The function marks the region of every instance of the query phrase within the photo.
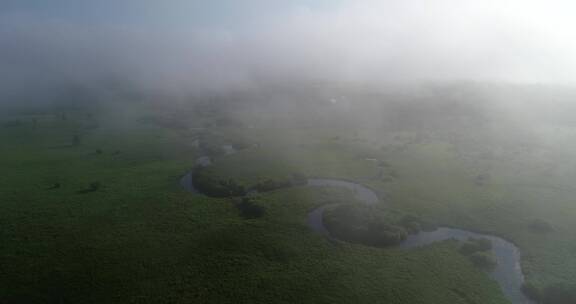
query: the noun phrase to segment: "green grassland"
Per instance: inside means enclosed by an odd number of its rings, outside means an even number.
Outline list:
[[[290,172],[299,170],[310,176],[319,176],[354,180],[369,186],[386,197],[385,203],[392,208],[417,216],[437,224],[493,234],[508,239],[520,247],[522,254],[522,266],[528,282],[541,288],[555,284],[576,282],[576,208],[574,181],[576,177],[576,162],[570,156],[574,149],[575,130],[563,128],[562,132],[543,127],[533,131],[539,138],[510,139],[516,137],[491,130],[473,130],[468,137],[455,142],[441,133],[425,133],[424,140],[412,140],[423,132],[393,132],[362,137],[346,131],[335,129],[312,129],[303,127],[282,130],[274,135],[262,135],[258,130],[247,136],[261,143],[260,147],[221,159],[213,168],[215,176],[230,176],[248,184],[269,176],[283,177]],[[529,228],[535,220],[552,223],[553,232],[541,233]],[[367,158],[373,158],[388,164],[381,178],[373,178],[378,172],[377,163]],[[287,147],[285,138],[299,138],[298,145]],[[481,184],[476,183],[476,176],[488,173],[489,179]],[[278,156],[281,161],[273,163],[274,156]]]
[[[240,215],[231,199],[215,199],[183,192],[177,181],[190,168],[201,153],[193,142],[199,137],[215,144],[240,143],[243,148],[233,155],[217,155],[209,173],[220,179],[233,179],[248,187],[267,179],[284,178],[297,171],[312,177],[338,178],[357,181],[377,191],[387,206],[437,224],[490,233],[508,239],[521,247],[523,269],[530,283],[540,288],[554,284],[576,282],[576,211],[572,181],[576,179],[576,162],[572,158],[576,133],[572,128],[543,126],[531,131],[532,137],[520,137],[495,131],[496,127],[461,131],[468,136],[452,136],[450,131],[383,131],[378,129],[325,126],[308,123],[286,123],[281,126],[242,115],[238,126],[217,126],[207,116],[196,117],[192,111],[162,112],[156,107],[139,105],[125,108],[90,109],[89,115],[80,109],[1,116],[0,141],[0,266],[0,297],[11,303],[70,303],[287,302],[340,303],[361,302],[420,303],[505,303],[497,285],[458,253],[456,244],[448,242],[412,251],[374,249],[359,245],[332,243],[311,232],[305,225],[306,214],[316,206],[335,201],[354,202],[349,192],[326,189],[290,188],[264,194],[261,198],[267,213],[262,218],[246,220]],[[530,228],[535,220],[551,223],[553,231],[539,232]],[[95,192],[89,188],[96,181],[101,186]],[[489,176],[479,184],[478,175]],[[79,135],[79,143],[74,145],[74,136]]]
[[[24,123],[0,128],[0,265],[0,299],[6,303],[453,303],[507,303],[495,282],[458,253],[456,243],[447,242],[415,250],[384,250],[358,245],[331,242],[309,230],[305,222],[306,214],[316,206],[336,200],[352,202],[352,194],[342,190],[296,187],[263,194],[266,212],[260,219],[243,219],[230,199],[216,199],[184,192],[178,185],[179,177],[192,166],[199,152],[190,142],[198,134],[193,117],[189,128],[176,128],[138,122],[139,117],[148,113],[144,110],[132,109],[128,114],[122,111],[102,111],[90,118],[74,111],[64,120],[53,114],[36,114],[37,126],[32,126],[30,115],[2,118],[19,120]],[[220,174],[251,181],[290,173],[297,169],[309,175],[364,180],[379,172],[374,163],[365,160],[372,148],[352,148],[346,139],[334,139],[335,131],[302,129],[276,131],[256,128],[245,131],[245,138],[260,143],[259,147],[246,149],[235,155],[217,158],[215,168],[223,170]],[[448,222],[450,210],[432,212],[425,203],[428,192],[417,198],[402,194],[402,184],[373,181],[370,185],[393,196],[389,202],[400,209],[414,210],[426,206],[418,213]],[[410,172],[398,165],[402,180],[411,178]],[[102,186],[95,191],[85,191],[94,181]],[[219,129],[222,134],[232,137],[237,130]],[[80,133],[81,144],[74,146],[72,137]],[[435,203],[439,209],[455,204]],[[292,139],[302,145],[289,145]],[[462,207],[462,212],[475,212]]]

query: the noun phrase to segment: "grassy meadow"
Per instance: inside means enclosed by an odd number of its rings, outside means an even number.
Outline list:
[[[140,103],[129,108],[80,109],[4,115],[0,129],[0,266],[0,299],[7,303],[429,303],[508,303],[496,283],[458,252],[456,242],[443,242],[415,250],[383,249],[329,241],[306,227],[306,213],[320,205],[336,201],[354,203],[352,193],[335,189],[295,187],[259,194],[266,211],[262,218],[244,219],[230,198],[212,198],[183,191],[177,182],[201,153],[193,141],[200,137],[217,138],[219,142],[243,141],[245,146],[235,154],[215,156],[211,174],[221,179],[234,179],[248,187],[264,179],[284,177],[298,171],[310,176],[350,179],[376,189],[388,206],[438,224],[492,233],[510,240],[521,248],[527,280],[540,288],[556,282],[576,282],[576,221],[570,181],[575,175],[566,137],[576,136],[572,131],[534,152],[508,155],[498,150],[510,151],[493,136],[483,138],[480,130],[474,141],[454,141],[442,134],[405,131],[379,132],[372,129],[336,128],[301,124],[276,129],[271,123],[238,115],[242,127],[219,126],[204,116],[180,116],[176,113],[161,113],[153,106]],[[536,219],[554,223],[553,233],[535,233],[529,226]],[[551,170],[545,156],[564,157],[564,170]],[[479,174],[490,176],[478,182]],[[169,123],[157,117],[170,117]]]

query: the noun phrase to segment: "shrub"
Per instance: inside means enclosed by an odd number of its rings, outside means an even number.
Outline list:
[[[138,118],[138,122],[143,124],[147,124],[154,125],[165,128],[174,129],[183,129],[187,128],[187,123],[175,117],[171,117],[154,115],[149,115]]]
[[[483,238],[468,238],[468,240],[461,244],[459,251],[463,255],[467,256],[474,265],[482,269],[487,271],[492,270],[497,266],[497,262],[491,250],[492,248],[492,243],[489,239]]]
[[[17,127],[22,125],[22,122],[19,120],[13,120],[5,122],[2,125],[5,127]]]
[[[476,185],[481,186],[486,184],[490,179],[490,175],[488,174],[480,174],[476,176],[474,180]]]
[[[304,174],[298,173],[293,173],[290,177],[282,178],[271,179],[267,179],[256,184],[253,189],[260,192],[266,192],[289,187],[300,185],[305,185],[308,179]]]
[[[223,149],[221,145],[206,143],[207,144],[202,144],[201,147],[202,151],[208,156],[213,157],[221,156],[225,154],[225,150]]]
[[[80,190],[76,192],[79,194],[84,194],[98,191],[99,190],[102,188],[102,184],[99,182],[91,182],[86,189]]]
[[[546,221],[541,219],[533,219],[529,224],[529,229],[534,232],[539,233],[549,233],[554,231],[554,229],[552,225]]]
[[[307,176],[304,174],[300,172],[295,172],[297,173],[293,173],[291,177],[292,177],[292,183],[295,185],[303,185],[307,184],[308,180]]]
[[[384,211],[372,206],[344,204],[327,211],[324,216],[324,222],[330,232],[335,236],[341,239],[355,243],[359,243],[367,245],[380,247],[396,245],[406,239],[408,234],[404,227],[397,225],[385,216]]]
[[[468,256],[470,260],[470,261],[476,266],[481,269],[489,271],[489,270],[493,270],[497,265],[497,261],[496,260],[491,252],[476,252]]]
[[[413,234],[417,233],[421,231],[432,231],[436,229],[436,225],[435,225],[416,216],[412,215],[404,215],[399,222],[400,225],[406,229],[409,233]]]
[[[262,181],[255,185],[254,189],[260,192],[266,192],[289,187],[293,185],[289,179],[268,179],[263,181]]]
[[[490,240],[483,238],[469,238],[467,241],[462,244],[460,248],[460,252],[464,255],[470,255],[479,252],[483,252],[488,251],[492,249],[492,244]]]
[[[50,187],[47,189],[50,190],[59,189],[61,186],[61,184],[57,182],[55,183]]]
[[[80,135],[74,135],[72,139],[72,144],[73,146],[77,146],[80,145],[81,141]]]
[[[415,216],[411,215],[405,215],[400,221],[400,223],[408,232],[413,233],[417,233],[421,231],[421,227],[419,218]]]
[[[563,284],[555,284],[545,288],[542,294],[541,302],[544,304],[572,304],[576,303],[576,285],[572,284],[573,285]]]
[[[540,302],[542,297],[542,291],[537,287],[533,284],[529,282],[524,282],[521,288],[523,293],[529,298],[537,302]]]
[[[232,143],[232,147],[237,150],[242,150],[247,149],[251,146],[249,142],[245,141],[236,140]]]
[[[204,194],[209,196],[216,197],[225,197],[242,196],[246,194],[247,192],[244,186],[240,184],[235,180],[231,179],[224,180],[218,179],[213,177],[210,168],[198,168],[193,172],[193,176],[192,180],[194,187]]]
[[[419,233],[422,229],[419,222],[409,222],[402,226],[411,234],[414,234]]]
[[[260,205],[260,201],[256,198],[252,197],[243,197],[240,202],[236,205],[240,212],[243,217],[250,219],[258,218],[262,217],[265,213],[265,208]]]
[[[101,187],[101,183],[99,182],[92,182],[91,184],[90,182],[89,189],[92,191],[98,191]]]

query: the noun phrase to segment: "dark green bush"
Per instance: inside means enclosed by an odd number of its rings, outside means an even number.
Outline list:
[[[249,219],[260,218],[265,214],[265,209],[262,205],[260,199],[253,197],[245,197],[240,200],[240,202],[236,205],[242,217]]]
[[[300,173],[294,173],[289,177],[283,178],[267,179],[256,184],[253,189],[260,192],[266,192],[289,187],[300,185],[305,185],[308,179],[304,174]]]
[[[488,251],[492,249],[492,244],[490,240],[483,238],[470,238],[460,246],[460,252],[465,255],[470,255],[479,252],[483,252]]]
[[[81,141],[81,139],[80,135],[74,135],[72,138],[72,144],[73,146],[77,146],[80,145]]]
[[[92,182],[91,184],[90,182],[89,189],[92,191],[96,191],[100,189],[101,187],[101,183],[99,182]]]
[[[23,123],[19,120],[12,120],[10,121],[4,122],[2,125],[5,127],[15,127],[23,125],[21,124]]]
[[[418,217],[411,215],[405,215],[400,221],[400,223],[408,232],[413,233],[417,233],[421,231],[420,219]]]
[[[568,285],[570,284],[555,284],[545,288],[542,295],[541,303],[546,304],[572,304],[576,303],[576,285],[574,284]]]
[[[489,271],[494,269],[497,265],[497,261],[491,252],[476,252],[470,255],[469,254],[469,258],[474,265],[481,269]]]
[[[554,231],[554,229],[552,225],[548,222],[544,220],[540,219],[535,219],[531,221],[530,220],[529,226],[528,224],[530,230],[536,233],[549,233]]]
[[[523,293],[529,298],[537,302],[540,302],[542,298],[542,291],[537,287],[533,284],[529,282],[525,282],[522,286],[521,288]]]
[[[293,173],[291,177],[292,177],[292,183],[295,185],[303,185],[307,184],[308,180],[307,176],[304,174],[300,172],[295,172],[297,173]]]
[[[232,143],[232,147],[237,150],[241,150],[248,149],[251,145],[249,142],[245,141],[238,140],[234,140]]]
[[[375,207],[363,205],[344,204],[327,211],[324,216],[324,222],[329,231],[337,238],[351,242],[380,247],[396,245],[406,239],[408,234],[405,228],[400,225],[397,225],[386,216],[384,211]]]
[[[489,271],[494,269],[497,265],[497,261],[494,256],[492,251],[492,243],[489,239],[483,238],[469,238],[464,242],[462,243],[459,249],[460,253],[468,257],[473,264],[481,269]]]
[[[102,184],[101,183],[96,181],[97,182],[91,182],[86,189],[80,190],[76,192],[79,194],[84,194],[98,191],[102,188]]]
[[[436,229],[436,225],[435,225],[416,216],[412,215],[405,215],[400,219],[399,224],[406,229],[409,233],[413,234],[417,233],[421,231],[432,231]]]
[[[212,175],[211,168],[198,168],[194,171],[192,180],[195,188],[202,193],[209,196],[216,197],[227,197],[242,196],[246,194],[247,192],[244,186],[240,184],[236,181],[232,179],[223,180],[215,178]]]
[[[260,192],[266,192],[275,190],[283,188],[291,187],[292,183],[290,179],[268,179],[263,181],[262,181],[255,185],[254,189]]]
[[[225,152],[221,145],[216,144],[212,143],[205,143],[201,145],[201,148],[204,153],[205,154],[210,157],[216,157],[221,156],[225,154]]]

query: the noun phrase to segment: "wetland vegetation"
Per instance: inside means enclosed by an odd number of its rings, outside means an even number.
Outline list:
[[[337,0],[255,1],[82,1],[54,0],[49,2],[0,0],[0,304],[32,304],[327,303],[448,304],[576,304],[576,80],[573,6],[564,0],[507,0],[502,2]]]

